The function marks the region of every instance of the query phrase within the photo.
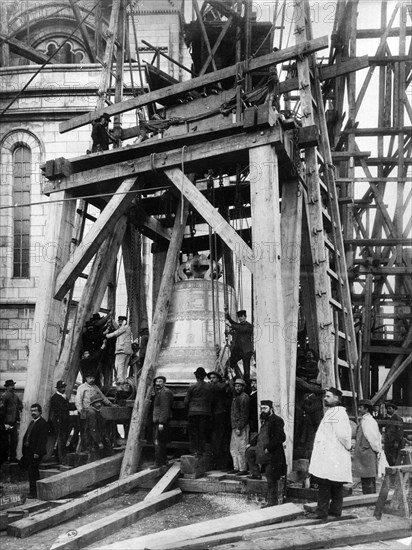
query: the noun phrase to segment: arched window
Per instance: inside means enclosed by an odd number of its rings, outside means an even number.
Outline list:
[[[31,163],[32,165],[31,150],[26,146],[18,146],[13,153],[13,195],[14,215],[13,238],[13,278],[29,278],[30,274],[30,206],[23,206],[30,203],[31,181]]]

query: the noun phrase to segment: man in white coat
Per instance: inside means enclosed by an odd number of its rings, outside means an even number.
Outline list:
[[[332,387],[325,392],[324,402],[326,411],[316,433],[313,450],[309,467],[309,473],[317,479],[313,480],[319,485],[317,509],[314,515],[318,518],[326,520],[328,515],[340,517],[342,513],[343,493],[343,484],[352,482],[351,463],[351,428],[349,418],[345,409],[341,404],[342,392]]]
[[[116,384],[120,385],[125,383],[127,376],[127,370],[130,357],[132,353],[132,349],[131,345],[132,339],[132,334],[130,326],[127,323],[127,317],[123,316],[118,316],[118,325],[114,324],[115,330],[111,333],[108,328],[104,333],[107,339],[116,338],[115,359],[116,380]]]

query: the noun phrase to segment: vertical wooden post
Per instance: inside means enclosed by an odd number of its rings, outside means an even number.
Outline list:
[[[278,158],[275,150],[271,145],[250,149],[251,189],[251,207],[253,234],[253,244],[254,312],[254,325],[257,371],[257,382],[259,399],[269,399],[273,401],[275,410],[285,421],[285,428],[289,442],[292,438],[288,418],[288,384],[287,371],[290,365],[285,356],[285,324],[281,269],[281,238],[278,170]]]
[[[129,320],[134,338],[136,338],[140,327],[139,306],[139,295],[138,280],[141,275],[140,270],[141,239],[138,230],[130,223],[128,223],[122,244],[123,261],[129,309]]]
[[[284,183],[282,187],[281,232],[281,255],[282,285],[284,312],[284,326],[283,335],[285,342],[285,356],[288,362],[286,370],[288,389],[288,414],[284,419],[287,424],[286,456],[288,465],[293,463],[293,446],[295,399],[297,343],[299,301],[299,289],[301,246],[302,206],[302,194],[298,180]]]
[[[154,315],[144,363],[137,390],[126,447],[120,474],[121,479],[135,472],[139,463],[142,447],[140,439],[146,421],[150,400],[153,379],[156,367],[156,363],[160,349],[167,317],[168,309],[178,257],[182,243],[188,214],[188,202],[184,200],[179,202],[172,234],[168,250]]]
[[[154,315],[155,310],[162,278],[166,260],[167,250],[157,250],[153,252],[152,275],[152,310]]]
[[[54,381],[62,379],[66,382],[67,386],[66,391],[68,396],[70,395],[79,370],[79,363],[82,344],[82,335],[85,324],[88,319],[94,311],[98,310],[103,300],[109,282],[112,276],[114,266],[116,263],[117,255],[126,226],[126,216],[122,216],[116,226],[116,232],[106,239],[95,256],[89,275],[81,296],[74,325],[70,337],[66,343],[58,364],[55,370]]]
[[[54,291],[56,278],[63,265],[69,260],[70,245],[73,232],[76,206],[76,200],[70,200],[69,192],[59,192],[53,198],[62,201],[49,204],[49,212],[44,243],[43,261],[34,316],[26,381],[23,401],[24,407],[20,426],[19,443],[19,452],[21,448],[22,438],[30,420],[30,406],[37,401],[42,407],[47,418],[52,388],[54,370],[60,347],[61,334],[64,321],[64,304],[60,301],[54,299]]]

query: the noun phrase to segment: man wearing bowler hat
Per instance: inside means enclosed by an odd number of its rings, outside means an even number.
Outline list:
[[[22,458],[20,463],[22,467],[27,468],[29,479],[30,492],[29,496],[36,499],[37,493],[36,481],[40,479],[39,468],[40,463],[47,450],[47,442],[49,429],[48,424],[42,416],[42,408],[40,404],[36,403],[31,405],[30,412],[32,419],[28,426],[23,438],[22,449]]]
[[[56,391],[52,396],[50,400],[50,413],[49,420],[54,434],[57,440],[57,456],[59,464],[63,462],[67,453],[66,445],[70,432],[71,425],[70,416],[70,410],[75,410],[75,406],[74,403],[70,403],[65,394],[66,384],[63,380],[59,380],[56,385]]]
[[[243,378],[247,385],[250,383],[250,363],[253,352],[253,325],[246,320],[246,310],[240,310],[236,313],[239,322],[235,322],[230,316],[227,307],[225,307],[226,318],[230,325],[233,332],[232,336],[232,340],[230,348],[231,353],[230,360],[230,368],[234,371],[237,378]],[[239,359],[243,361],[243,376],[240,370],[238,364]]]
[[[286,474],[286,462],[283,444],[286,440],[286,436],[284,430],[284,423],[283,419],[274,413],[273,404],[272,400],[262,400],[260,403],[260,417],[261,425],[259,433],[250,442],[246,451],[246,456],[251,474],[249,479],[261,479],[261,472],[259,466],[264,466],[268,486],[267,495],[267,502],[264,507],[278,504],[278,500],[277,481]]]
[[[155,467],[162,467],[167,465],[167,451],[166,447],[168,438],[168,425],[172,414],[173,392],[165,386],[166,382],[166,377],[160,375],[154,378],[154,385],[155,391],[153,403],[153,439],[155,451]]]
[[[396,466],[398,458],[401,449],[403,437],[403,420],[401,416],[396,413],[398,406],[391,401],[386,401],[385,403],[386,413],[385,420],[389,421],[385,428],[384,445],[385,455],[390,466]]]
[[[309,472],[315,479],[319,486],[317,508],[315,514],[308,513],[307,516],[327,520],[329,514],[339,518],[342,514],[343,496],[343,484],[352,482],[351,453],[351,426],[346,410],[341,404],[342,392],[336,388],[332,387],[325,392],[324,401],[326,412],[316,432],[309,468]]]
[[[382,450],[381,436],[377,422],[372,416],[373,404],[369,399],[359,401],[358,410],[360,418],[356,433],[356,440],[353,458],[353,472],[355,476],[361,478],[362,490],[363,494],[371,494],[376,492],[376,477],[378,473],[378,464]]]
[[[17,461],[16,454],[18,439],[18,423],[20,420],[20,414],[23,409],[23,405],[20,399],[15,392],[15,388],[16,382],[11,379],[5,382],[4,386],[6,390],[1,397],[1,401],[0,405],[3,411],[5,427],[6,427],[8,443],[8,459],[12,462]]]
[[[205,447],[210,428],[211,418],[211,399],[212,397],[210,384],[205,382],[206,372],[203,367],[198,367],[194,373],[197,382],[189,386],[185,397],[184,404],[188,411],[188,432],[191,452],[200,457],[205,451]]]

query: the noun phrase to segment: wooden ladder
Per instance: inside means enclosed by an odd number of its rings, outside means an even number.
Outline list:
[[[322,384],[325,388],[332,384],[342,390],[344,396],[353,400],[352,404],[356,415],[356,397],[360,396],[358,357],[347,271],[335,176],[327,129],[322,93],[315,54],[300,56],[297,60],[297,70],[303,127],[316,126],[318,131],[318,139],[316,144],[305,147],[305,185],[306,242],[310,244],[313,282],[315,297],[315,310],[312,314],[312,319],[316,322]],[[308,0],[297,0],[295,4],[295,27],[296,43],[299,44],[312,39],[309,4]]]

